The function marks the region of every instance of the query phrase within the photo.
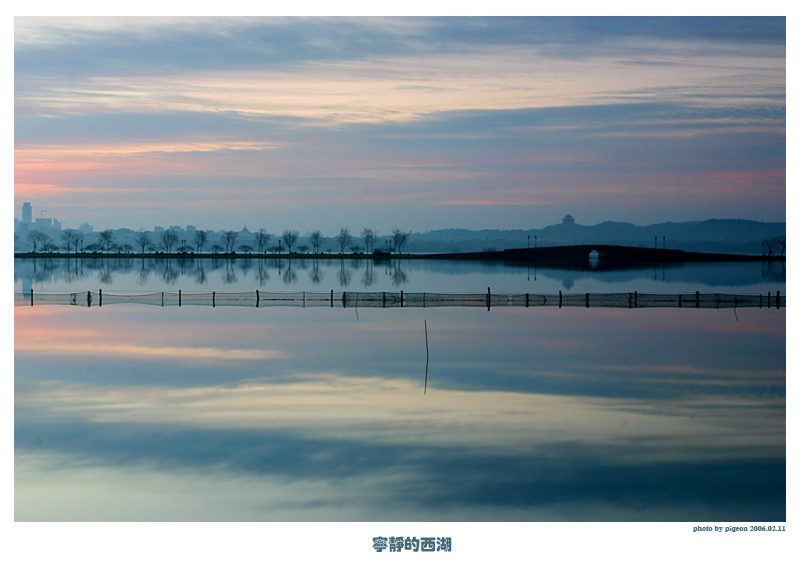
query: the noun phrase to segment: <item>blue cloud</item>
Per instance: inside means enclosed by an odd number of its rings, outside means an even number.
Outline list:
[[[785,18],[665,18],[657,17],[635,18],[544,18],[522,17],[490,18],[448,18],[379,19],[357,18],[231,19],[221,18],[213,21],[188,19],[182,24],[170,23],[149,29],[133,26],[73,34],[59,30],[60,41],[49,43],[18,43],[15,49],[15,78],[43,75],[72,77],[95,74],[118,74],[132,71],[167,72],[176,70],[279,69],[305,62],[360,59],[403,54],[429,54],[439,52],[472,52],[486,46],[531,46],[550,56],[582,56],[606,53],[638,55],[646,48],[617,40],[670,40],[688,43],[702,41],[728,44],[727,51],[757,43],[782,48],[785,44]]]

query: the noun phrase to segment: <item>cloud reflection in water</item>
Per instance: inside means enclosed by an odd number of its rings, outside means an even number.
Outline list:
[[[132,307],[61,315],[17,315],[15,404],[17,519],[185,519],[342,520],[409,519],[475,520],[560,519],[566,520],[785,519],[785,358],[773,353],[785,348],[785,314],[752,311],[742,315],[742,332],[720,331],[729,320],[718,312],[681,312],[651,311],[492,311],[364,311],[358,322],[345,311],[197,311],[161,312]],[[87,349],[56,346],[64,337],[52,328],[82,329],[88,342],[96,338],[89,329],[108,331],[125,347],[123,355],[111,347],[96,357]],[[215,333],[196,330],[211,324],[219,326],[228,350],[267,351],[270,356],[216,356],[210,366],[196,364],[196,351],[222,345]],[[431,329],[431,380],[423,397],[424,343],[420,329],[423,316]],[[118,497],[131,507],[103,510],[91,505],[93,494]],[[71,493],[85,508],[58,506],[49,497]],[[121,371],[137,355],[148,376]],[[132,328],[149,327],[146,339]],[[174,504],[158,511],[154,504]]]

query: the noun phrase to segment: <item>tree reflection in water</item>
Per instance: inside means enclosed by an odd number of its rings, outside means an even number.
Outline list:
[[[232,284],[236,283],[238,279],[236,273],[234,266],[235,260],[226,259],[224,263],[225,267],[222,273],[222,279],[224,284]]]
[[[324,277],[324,272],[320,268],[318,259],[314,259],[311,263],[311,269],[309,277],[312,283],[316,285],[320,285]]]
[[[338,275],[338,279],[341,287],[347,287],[352,279],[352,272],[346,269],[344,259],[340,263],[340,270]]]
[[[163,268],[161,275],[162,279],[166,284],[171,285],[175,285],[180,276],[176,270],[172,260],[161,260],[160,264]]]
[[[289,285],[294,285],[297,281],[297,275],[292,266],[292,261],[288,260],[286,269],[283,273],[282,278],[284,284]]]
[[[146,286],[152,270],[150,267],[145,264],[145,259],[141,259],[140,267],[137,274],[137,283],[142,286]]]
[[[374,270],[374,264],[371,260],[366,262],[365,270],[362,279],[362,285],[365,287],[370,287],[375,284],[376,280]]]

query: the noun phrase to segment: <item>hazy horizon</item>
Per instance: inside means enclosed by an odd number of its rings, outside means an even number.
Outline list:
[[[200,229],[332,231],[370,227],[383,234],[395,227],[416,232],[439,229],[535,229],[558,223],[567,212],[584,226],[612,220],[641,225],[729,218],[783,223],[786,219],[786,18],[93,18],[19,17],[15,19],[15,216],[24,201],[72,229],[87,221],[99,230],[195,224]]]

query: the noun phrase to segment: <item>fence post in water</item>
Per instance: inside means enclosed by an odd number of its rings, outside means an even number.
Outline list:
[[[780,291],[777,291],[776,294],[776,308],[779,309],[780,309]]]
[[[91,300],[92,302],[91,295],[91,291],[88,291],[87,294],[87,307],[91,307]]]
[[[215,307],[215,291],[212,291],[212,307]]]
[[[586,293],[585,300],[585,307],[588,308],[589,308],[589,293]]]
[[[525,307],[527,308],[529,305],[529,295],[530,294],[526,293],[526,298]]]
[[[183,290],[179,289],[179,307],[181,307],[182,303],[182,291]]]
[[[562,292],[563,291],[559,290],[559,303],[558,307],[561,308],[562,306]]]
[[[306,300],[305,291],[303,291],[303,308],[305,308],[306,304]]]
[[[680,293],[678,296],[678,303],[680,309],[682,306],[682,296]]]
[[[400,306],[403,307],[404,305],[403,301],[404,299],[403,295],[404,295],[403,289],[402,291],[401,289],[400,296]]]
[[[256,294],[256,308],[259,308],[260,300],[260,294],[258,289],[255,290]]]
[[[700,295],[699,291],[696,291],[696,308],[699,308],[700,299]]]
[[[102,289],[99,289],[99,307],[102,307]]]
[[[34,292],[32,288],[31,287],[30,298],[30,302],[32,308],[34,304]]]
[[[330,298],[331,308],[335,307],[334,306],[334,292],[332,288]]]
[[[162,290],[161,295],[161,305],[163,308],[164,304],[164,293]]]
[[[771,292],[768,292],[768,296],[767,301],[768,308],[772,307],[771,306]]]
[[[383,308],[387,307],[386,306],[386,293],[384,290],[383,295]]]
[[[346,292],[343,292],[342,297],[342,307],[345,308],[346,308]]]
[[[491,294],[490,287],[487,287],[487,296],[486,300],[487,306],[487,311],[490,311],[491,303]]]
[[[427,307],[426,306],[426,299],[425,292],[423,292],[423,308]]]
[[[636,290],[634,293],[634,308],[638,308],[638,293]]]
[[[633,302],[633,294],[631,293],[629,293],[629,308],[632,308]]]

